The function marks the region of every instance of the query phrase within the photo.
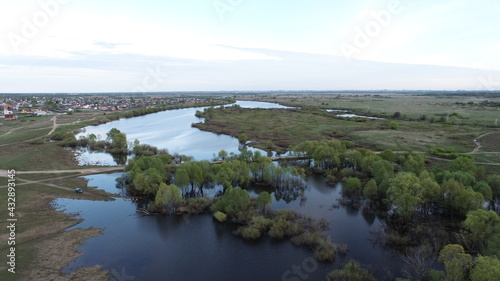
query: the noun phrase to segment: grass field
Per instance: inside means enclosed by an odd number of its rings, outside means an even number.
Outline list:
[[[346,109],[359,114],[377,115],[384,116],[391,116],[396,112],[400,112],[403,116],[413,119],[417,119],[424,115],[429,119],[434,118],[437,120],[442,116],[451,115],[455,113],[459,115],[457,122],[459,124],[463,124],[487,126],[494,126],[496,120],[500,119],[500,108],[481,106],[478,104],[486,100],[491,101],[500,102],[500,98],[489,98],[473,96],[425,96],[414,94],[313,94],[309,95],[303,94],[274,94],[272,95],[243,95],[236,98],[241,99],[274,102],[289,106],[310,107],[329,109]],[[469,101],[474,104],[468,105]]]
[[[352,140],[356,145],[377,150],[389,149],[398,150],[410,150],[425,151],[430,148],[441,147],[453,147],[459,152],[468,152],[474,149],[475,145],[472,140],[488,131],[486,128],[480,127],[411,121],[396,121],[400,124],[397,130],[389,130],[389,120],[348,119],[335,117],[335,113],[331,113],[320,110],[308,109],[248,109],[229,108],[222,110],[218,109],[214,111],[213,115],[203,123],[194,125],[198,128],[209,131],[237,136],[242,133],[246,134],[256,147],[268,150],[275,149],[282,151],[286,150],[289,145],[295,145],[308,140],[326,140],[334,138]],[[272,142],[276,147],[269,147],[268,141]]]

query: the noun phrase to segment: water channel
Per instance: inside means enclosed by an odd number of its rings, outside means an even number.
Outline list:
[[[400,257],[393,255],[390,250],[377,246],[373,242],[373,233],[380,230],[382,223],[377,217],[364,215],[361,211],[340,205],[336,200],[340,197],[341,185],[333,187],[327,185],[322,177],[308,177],[305,194],[306,200],[299,198],[287,202],[282,199],[277,199],[273,191],[272,209],[289,209],[316,219],[324,219],[331,224],[327,233],[335,244],[347,244],[350,250],[345,257],[338,256],[334,263],[315,262],[312,251],[302,247],[296,247],[289,241],[276,241],[270,238],[262,238],[257,241],[248,241],[233,234],[234,225],[216,223],[210,215],[190,216],[140,216],[136,214],[137,204],[121,197],[109,202],[65,199],[57,199],[54,204],[70,213],[77,213],[84,221],[73,228],[99,227],[103,229],[102,235],[89,239],[77,250],[84,254],[69,264],[62,272],[68,273],[79,267],[86,267],[98,264],[111,271],[111,278],[117,280],[323,280],[328,272],[340,267],[351,258],[370,266],[377,277],[382,278],[388,269],[399,276]],[[162,112],[135,118],[119,120],[95,127],[86,127],[86,133],[104,133],[115,127],[126,133],[129,139],[137,139],[145,143],[168,149],[172,153],[192,155],[196,160],[209,159],[221,149],[238,153],[238,141],[231,137],[200,131],[191,127],[191,123],[201,121],[193,115],[197,109],[192,108]],[[115,180],[121,173],[87,176],[89,186],[96,186],[111,193],[123,192],[115,186]],[[281,107],[275,104],[238,102],[243,107]],[[260,192],[259,187],[248,188],[252,196]],[[302,274],[295,274],[293,268],[302,267]]]

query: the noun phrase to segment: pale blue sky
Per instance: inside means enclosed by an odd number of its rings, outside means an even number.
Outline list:
[[[500,2],[493,0],[395,0],[329,0],[267,0],[63,0],[1,0],[0,5],[0,92],[84,92],[224,90],[300,90],[433,89],[500,90]]]

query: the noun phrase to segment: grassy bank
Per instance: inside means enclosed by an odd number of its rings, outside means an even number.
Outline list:
[[[54,211],[51,202],[57,198],[82,198],[83,196],[72,191],[57,189],[36,184],[20,185],[16,188],[16,228],[16,274],[7,271],[6,263],[2,262],[0,266],[0,280],[54,280],[59,279],[63,276],[60,272],[64,266],[79,255],[76,250],[86,238],[99,235],[100,229],[77,229],[70,231],[64,231],[69,227],[79,224],[80,220],[74,219],[74,215],[65,214],[61,211]],[[98,266],[79,270],[63,278],[70,280],[106,280],[107,272],[102,272]],[[0,246],[0,255],[4,262],[9,246],[3,242]],[[1,227],[0,232],[0,240],[5,242],[8,235],[6,227]],[[0,200],[0,206],[7,206],[7,196],[1,195]],[[0,208],[0,218],[7,218],[7,208]],[[2,185],[7,182],[7,178],[0,178]],[[2,194],[7,193],[7,188],[0,188]]]
[[[194,126],[200,129],[217,133],[226,134],[237,137],[240,133],[245,133],[254,146],[262,149],[284,151],[291,145],[296,145],[307,140],[326,140],[334,138],[352,140],[356,145],[376,150],[392,149],[398,151],[410,149],[420,151],[425,151],[430,148],[441,147],[453,147],[458,152],[468,152],[473,150],[475,146],[473,139],[488,131],[482,127],[433,123],[422,121],[409,121],[397,120],[398,127],[395,131],[390,129],[389,120],[374,120],[355,118],[348,119],[336,117],[335,112],[327,112],[317,109],[259,109],[227,108],[225,109],[215,109],[204,123],[195,124]]]

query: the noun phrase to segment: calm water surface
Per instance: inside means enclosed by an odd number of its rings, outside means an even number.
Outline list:
[[[141,143],[152,145],[162,149],[167,149],[171,153],[177,153],[185,155],[192,156],[197,160],[209,160],[222,149],[226,150],[229,153],[239,153],[239,144],[237,139],[233,137],[225,135],[218,135],[213,133],[207,132],[191,127],[192,123],[204,122],[202,118],[197,118],[195,114],[197,110],[203,111],[204,108],[187,108],[183,109],[165,111],[138,117],[118,120],[97,126],[93,126],[85,127],[85,132],[78,134],[77,137],[94,134],[100,139],[105,139],[107,132],[113,128],[117,128],[126,134],[128,141],[133,141],[137,138]],[[81,165],[116,165],[116,162],[110,154],[105,153],[91,152],[84,150],[79,150],[76,157]],[[261,102],[243,101],[238,101],[237,104],[245,108],[289,108],[278,104]],[[252,151],[257,149],[249,148]],[[264,151],[262,155],[266,155]]]
[[[111,202],[64,199],[55,200],[55,204],[70,213],[77,213],[85,220],[72,228],[98,227],[103,229],[103,235],[86,240],[85,245],[78,250],[85,254],[72,262],[62,271],[68,273],[79,267],[92,266],[98,264],[119,275],[124,271],[135,280],[282,280],[283,274],[295,265],[299,266],[305,261],[308,266],[318,265],[316,269],[310,273],[310,280],[322,280],[328,272],[339,267],[349,259],[354,259],[366,264],[371,264],[374,271],[380,277],[384,276],[386,268],[397,273],[399,269],[399,260],[389,252],[373,245],[371,241],[372,233],[380,228],[381,222],[375,217],[363,217],[360,212],[345,207],[331,208],[340,194],[341,186],[330,187],[325,184],[323,179],[312,177],[307,180],[310,187],[305,191],[308,200],[301,202],[300,197],[288,203],[273,196],[272,209],[289,209],[314,218],[327,220],[330,224],[330,228],[327,232],[334,243],[348,245],[350,249],[346,257],[338,257],[334,263],[322,263],[314,261],[313,252],[301,247],[297,247],[288,241],[278,241],[268,238],[262,238],[257,241],[247,241],[233,234],[234,225],[216,223],[210,215],[188,216],[138,216],[135,212],[140,203],[134,203],[127,199],[118,198]],[[89,181],[89,186],[95,186],[112,193],[121,193],[115,186],[115,180],[121,173],[113,174],[85,176]],[[256,195],[259,191],[250,188],[250,193]],[[284,275],[291,278],[294,274]]]

